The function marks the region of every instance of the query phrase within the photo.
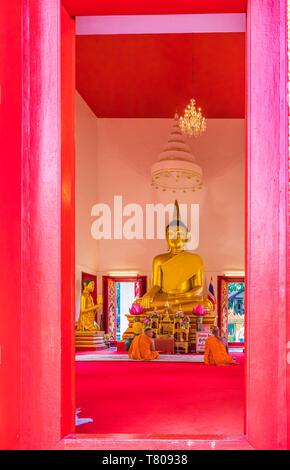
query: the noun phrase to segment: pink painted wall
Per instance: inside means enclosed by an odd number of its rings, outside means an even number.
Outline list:
[[[21,298],[18,294],[21,290],[21,168],[22,157],[21,153],[22,115],[21,97],[22,93],[21,76],[22,72],[21,61],[21,3],[17,0],[9,2],[0,2],[0,80],[1,92],[0,115],[0,146],[1,150],[0,167],[0,218],[1,222],[0,235],[0,251],[1,267],[0,271],[1,301],[0,328],[0,449],[17,449],[20,445],[20,340]]]
[[[101,274],[113,270],[133,270],[143,274],[151,274],[152,258],[158,253],[166,251],[167,247],[165,240],[93,240],[90,234],[91,223],[97,218],[89,216],[94,203],[105,203],[113,207],[113,195],[123,195],[123,205],[130,203],[139,203],[143,208],[145,214],[145,203],[174,202],[175,194],[161,197],[150,186],[151,178],[149,170],[167,141],[172,124],[172,120],[162,119],[97,119],[79,95],[77,95],[76,120],[76,151],[77,159],[76,182],[76,254],[77,264],[90,266]],[[189,139],[189,144],[204,172],[204,189],[194,195],[178,195],[179,202],[200,203],[200,243],[197,251],[203,258],[206,268],[208,281],[212,273],[215,277],[227,270],[244,270],[244,197],[245,175],[244,120],[209,120],[206,134],[199,139]]]
[[[1,229],[1,293],[4,300],[1,317],[1,414],[1,446],[12,448],[19,447],[19,439],[23,449],[55,447],[61,435],[61,423],[63,412],[61,404],[62,380],[68,379],[61,363],[61,351],[69,345],[62,344],[61,315],[61,196],[59,124],[60,114],[60,86],[59,2],[54,0],[22,0],[26,11],[22,18],[25,23],[23,43],[21,48],[19,10],[1,4],[1,16],[4,10],[0,50],[5,63],[12,61],[12,69],[1,70],[1,77],[7,86],[1,100],[1,114],[5,132],[0,135],[4,156],[1,160],[1,213],[4,225]],[[289,377],[289,367],[286,363],[286,337],[289,341],[289,313],[285,307],[285,287],[290,278],[285,274],[286,243],[286,215],[288,208],[288,182],[287,165],[288,161],[286,83],[286,0],[252,0],[248,16],[251,39],[249,51],[248,100],[249,121],[248,132],[249,182],[248,215],[248,292],[247,303],[249,316],[248,331],[247,388],[248,406],[247,410],[248,436],[255,448],[285,448],[287,436],[287,406],[289,412],[289,386],[286,382],[286,369]],[[65,440],[70,448],[96,446],[95,439],[87,439],[86,435],[82,444],[75,439]],[[24,85],[23,103],[25,109],[22,124],[19,105],[21,94],[19,79]],[[22,156],[20,130],[23,123],[24,138]],[[11,310],[10,298],[14,299],[14,316],[8,315]],[[20,52],[24,52],[24,68],[20,67]],[[7,329],[7,324],[15,328],[12,335]],[[5,28],[5,22],[11,26],[12,35]],[[262,326],[265,335],[256,334]],[[266,218],[260,217],[263,211],[268,214]],[[18,235],[23,228],[23,239]],[[19,334],[21,329],[21,352]],[[47,297],[43,303],[43,292]]]
[[[74,173],[73,136],[73,117],[74,87],[72,65],[72,48],[73,32],[71,19],[61,7],[60,0],[13,0],[9,2],[0,2],[0,80],[1,90],[0,113],[0,144],[1,150],[0,167],[0,215],[1,219],[0,240],[0,290],[1,304],[0,329],[0,449],[48,449],[54,447],[63,435],[73,431],[74,391],[72,383],[73,364],[72,347],[72,282],[74,269],[71,225],[73,218],[73,199],[70,191]],[[60,81],[65,75],[65,93]],[[63,67],[66,59],[70,62],[70,67]],[[61,44],[65,50],[61,60]],[[61,106],[66,112],[61,116]]]
[[[75,344],[75,330],[67,327],[74,324],[75,316],[75,72],[75,20],[71,17],[61,3],[60,21],[61,35],[61,197],[61,278],[62,282],[61,301],[61,351],[62,382],[61,395],[62,404],[61,417],[61,434],[66,435],[75,429],[75,375],[74,366]]]
[[[287,81],[287,0],[253,0],[248,3],[248,29],[251,33],[247,45],[247,110],[248,114],[247,127],[248,167],[247,176],[247,255],[246,261],[247,269],[246,309],[247,321],[246,342],[247,350],[246,373],[247,379],[246,388],[247,404],[246,409],[247,435],[250,443],[257,449],[287,449],[287,432],[289,445],[290,417],[289,408],[289,366],[286,346],[289,339],[289,312],[286,301],[286,288],[289,281],[287,274],[287,253],[289,246],[288,221],[289,201],[289,176],[288,169],[289,159],[288,136]]]
[[[70,381],[68,371],[71,367],[70,363],[62,364],[62,352],[71,346],[63,341],[62,326],[62,250],[61,244],[66,242],[68,252],[70,248],[69,239],[63,238],[62,225],[63,209],[62,205],[61,136],[61,105],[60,46],[60,0],[22,0],[23,32],[22,36],[23,44],[23,94],[22,98],[23,108],[22,198],[21,279],[21,349],[20,353],[21,369],[21,448],[28,449],[52,448],[61,437],[62,422],[68,402],[62,402],[63,380]],[[71,118],[71,107],[66,106],[66,117]],[[67,85],[70,89],[72,76],[67,75]],[[69,312],[71,299],[67,297]],[[64,281],[69,284],[72,279],[68,278]]]

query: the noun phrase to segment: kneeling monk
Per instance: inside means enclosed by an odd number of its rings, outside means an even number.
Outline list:
[[[152,340],[153,332],[150,328],[147,328],[143,334],[136,336],[131,344],[129,351],[129,358],[137,360],[151,360],[156,359],[159,355],[159,353],[155,351],[155,346]]]
[[[227,365],[234,364],[233,358],[227,353],[227,349],[225,344],[224,344],[223,340],[219,335],[219,328],[215,327],[212,332],[213,336],[209,337],[206,341],[205,345],[204,364],[209,365],[225,366]]]

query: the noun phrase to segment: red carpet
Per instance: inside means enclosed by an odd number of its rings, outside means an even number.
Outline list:
[[[86,433],[167,434],[202,434],[243,435],[243,354],[233,353],[240,365],[225,367],[206,366],[202,364],[177,363],[119,362],[76,362],[76,406],[82,410],[78,417],[88,417],[93,418],[94,422],[78,426],[75,432]]]

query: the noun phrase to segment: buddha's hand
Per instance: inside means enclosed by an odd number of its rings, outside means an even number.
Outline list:
[[[151,305],[150,304],[152,303],[153,299],[150,293],[146,293],[140,300],[140,305],[144,308],[150,308]]]

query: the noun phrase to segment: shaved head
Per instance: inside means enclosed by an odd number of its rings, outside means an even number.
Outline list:
[[[145,334],[152,338],[153,334],[153,330],[150,328],[146,328],[144,332]]]
[[[215,336],[219,336],[219,334],[220,332],[218,327],[214,327],[212,331],[212,334]]]

